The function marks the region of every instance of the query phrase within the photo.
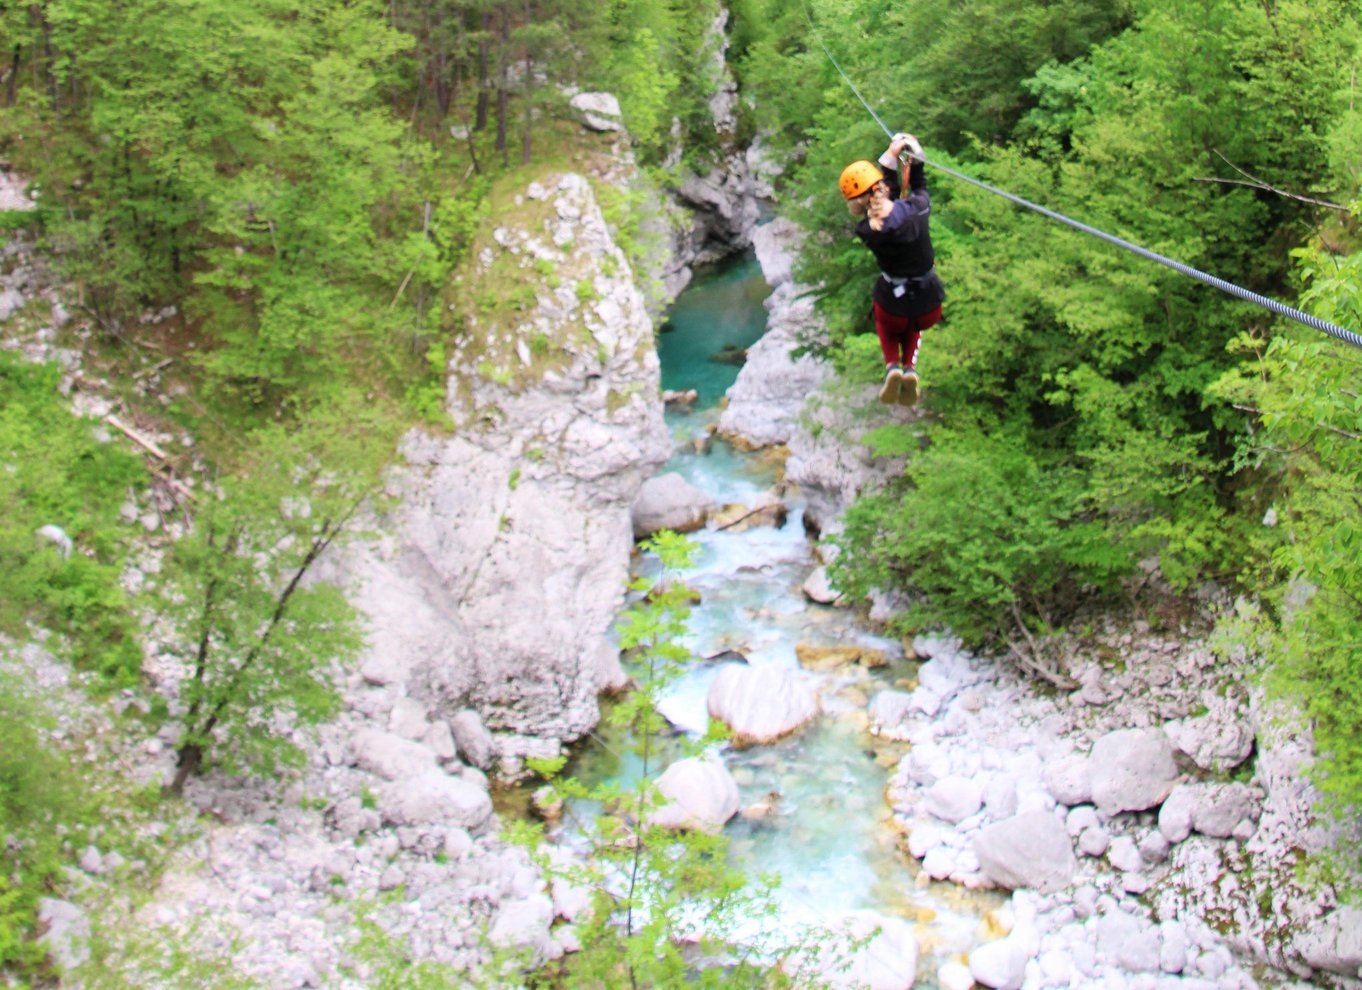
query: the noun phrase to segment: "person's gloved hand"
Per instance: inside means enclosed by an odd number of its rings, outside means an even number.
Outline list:
[[[893,135],[889,149],[890,155],[896,159],[906,150],[914,160],[921,161],[924,157],[921,145],[914,135],[903,133]]]

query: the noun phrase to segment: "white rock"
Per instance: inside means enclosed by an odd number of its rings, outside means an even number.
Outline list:
[[[36,535],[56,545],[61,553],[64,559],[69,559],[74,549],[74,544],[71,538],[61,527],[54,524],[47,524],[36,530]]]
[[[24,305],[25,301],[21,293],[13,289],[2,289],[0,293],[0,321],[7,320]]]
[[[61,970],[68,970],[79,966],[89,959],[90,953],[91,924],[85,910],[70,902],[52,898],[44,898],[39,901],[37,914],[39,922],[45,930],[40,941]]]
[[[388,730],[394,734],[410,740],[421,740],[425,735],[429,727],[426,717],[426,710],[424,705],[408,697],[397,697],[389,714]]]
[[[1023,947],[1010,937],[979,946],[969,953],[969,970],[976,982],[986,987],[998,988],[1002,990],[1020,990],[1025,978],[1027,964],[1030,957]]]
[[[885,690],[877,693],[871,701],[868,711],[872,724],[883,730],[892,731],[900,727],[907,718],[911,709],[911,695],[905,692],[893,690]]]
[[[984,787],[983,802],[989,818],[995,821],[1001,821],[1018,813],[1018,783],[1014,777],[1006,773],[1000,773],[992,776]]]
[[[1174,789],[1160,808],[1158,816],[1158,826],[1160,834],[1171,844],[1180,843],[1189,837],[1193,829],[1192,818],[1193,807],[1195,803],[1193,793],[1179,787]]]
[[[957,961],[952,960],[944,963],[937,970],[937,980],[940,990],[971,990],[975,985],[974,980],[969,967]]]
[[[1133,872],[1141,870],[1144,864],[1134,840],[1128,836],[1120,836],[1112,841],[1107,853],[1107,858],[1112,867],[1120,871]]]
[[[982,873],[994,883],[1007,888],[1031,887],[1047,892],[1061,889],[1069,883],[1077,867],[1069,837],[1064,826],[1053,814],[1045,812],[1030,812],[990,825],[977,834],[973,843],[973,850],[979,861]]]
[[[1159,958],[1160,968],[1164,973],[1174,974],[1181,973],[1188,963],[1188,941],[1187,936],[1181,925],[1174,921],[1164,921],[1159,925],[1160,939],[1160,954]]]
[[[94,875],[98,875],[104,872],[104,861],[98,849],[93,846],[88,846],[82,853],[79,858],[78,864],[83,871]]]
[[[1158,972],[1160,967],[1160,945],[1159,932],[1150,923],[1119,910],[1113,910],[1100,917],[1097,924],[1097,949],[1100,956],[1128,971],[1139,972]]]
[[[739,789],[729,770],[716,755],[682,759],[670,765],[655,783],[668,802],[651,813],[649,819],[652,824],[675,829],[694,829],[713,833],[718,832],[740,807]]]
[[[388,780],[413,777],[435,768],[435,756],[427,747],[388,732],[375,729],[362,729],[350,742],[356,765]]]
[[[570,101],[570,106],[583,115],[583,120],[588,128],[601,132],[617,132],[623,130],[621,107],[617,98],[613,94],[605,92],[586,92],[576,94]]]
[[[469,854],[473,847],[473,840],[466,830],[456,827],[446,829],[443,845],[444,852],[449,859],[456,862],[461,860]]]
[[[1079,850],[1083,855],[1094,858],[1099,857],[1106,853],[1111,845],[1111,837],[1107,831],[1099,825],[1094,825],[1082,830],[1077,839],[1077,845]]]
[[[1092,790],[1088,758],[1081,755],[1074,754],[1046,762],[1042,776],[1046,788],[1060,804],[1071,806],[1087,804],[1092,801]]]
[[[842,598],[842,593],[833,588],[829,580],[827,568],[821,565],[814,568],[802,586],[802,593],[813,602],[821,604],[834,604]]]
[[[1124,729],[1108,733],[1094,744],[1089,762],[1089,772],[1094,802],[1101,811],[1110,815],[1125,811],[1139,811],[1158,806],[1172,790],[1178,776],[1168,736],[1158,729]]]
[[[714,500],[675,472],[667,472],[648,479],[641,487],[631,509],[634,535],[638,540],[664,528],[683,533],[701,529],[715,506]]]
[[[1293,947],[1307,963],[1316,968],[1356,977],[1362,967],[1362,908],[1349,906],[1337,909],[1314,922],[1295,938]]]
[[[934,880],[945,880],[958,870],[956,852],[949,847],[942,845],[937,845],[928,851],[924,857],[921,864],[923,871]]]
[[[868,911],[853,911],[832,920],[825,926],[830,937],[813,950],[798,953],[786,964],[801,975],[812,979],[831,990],[909,990],[914,985],[919,948],[912,927],[905,920]]]
[[[486,728],[480,715],[475,710],[465,709],[455,714],[448,722],[461,757],[471,766],[486,770],[490,768],[496,755],[495,743],[491,734]]]
[[[924,796],[924,807],[930,814],[945,822],[956,824],[977,813],[982,805],[982,789],[978,782],[970,778],[949,775],[929,787]]]
[[[1203,716],[1167,722],[1164,728],[1173,744],[1202,769],[1225,773],[1242,764],[1252,753],[1255,739],[1245,713],[1228,700],[1216,697],[1210,711]]]
[[[549,929],[554,917],[554,909],[551,899],[542,894],[534,894],[527,897],[508,901],[501,905],[493,919],[488,932],[488,941],[495,947],[530,951],[534,960],[541,963],[552,955],[551,940]]]
[[[1167,858],[1170,851],[1170,844],[1167,838],[1157,829],[1151,829],[1138,841],[1138,847],[1141,858],[1145,863],[1156,864],[1164,862]]]
[[[921,859],[932,849],[941,844],[944,838],[943,831],[937,826],[927,822],[923,822],[914,825],[909,834],[907,843],[910,854],[917,859]]]
[[[1217,838],[1226,838],[1234,834],[1237,825],[1244,819],[1256,819],[1259,813],[1259,802],[1253,790],[1248,785],[1236,782],[1226,784],[1202,782],[1181,785],[1178,789],[1186,793],[1191,803],[1192,826],[1195,831]]]
[[[451,730],[447,722],[442,720],[430,724],[422,740],[424,744],[434,755],[439,762],[444,763],[454,760],[457,756],[457,747]]]
[[[1059,949],[1050,949],[1040,955],[1038,959],[1039,966],[1047,981],[1059,986],[1070,986],[1076,974],[1075,964],[1070,953]]]
[[[486,822],[492,811],[491,801],[486,791],[463,779],[451,776],[438,769],[430,769],[416,776],[392,782],[384,786],[380,799],[380,810],[386,823],[401,825],[447,824],[475,830]]]
[[[1081,805],[1071,809],[1067,814],[1065,820],[1067,830],[1071,836],[1077,836],[1088,828],[1100,825],[1100,820],[1094,808],[1089,805]]]
[[[770,665],[753,666],[733,664],[723,667],[712,682],[707,697],[707,707],[710,715],[726,724],[730,729],[732,742],[738,746],[769,743],[796,732],[819,714],[819,702],[811,680],[801,672]]]

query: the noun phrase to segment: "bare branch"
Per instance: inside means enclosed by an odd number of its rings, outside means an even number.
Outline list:
[[[1194,181],[1247,186],[1269,192],[1290,199],[1347,213],[1350,210],[1346,206],[1290,192],[1277,187],[1248,172],[1231,161],[1217,149],[1212,149],[1217,156],[1244,178],[1239,180],[1215,177],[1194,177]]]

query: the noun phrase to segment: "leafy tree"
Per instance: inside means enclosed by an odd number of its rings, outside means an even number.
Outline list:
[[[275,426],[256,432],[234,471],[225,475],[200,500],[190,532],[175,543],[168,557],[161,594],[175,627],[186,639],[175,716],[182,730],[177,743],[177,770],[168,786],[174,794],[210,760],[231,770],[264,770],[296,760],[301,752],[288,740],[291,733],[333,716],[340,706],[336,678],[339,666],[354,656],[362,641],[355,614],[337,586],[315,580],[315,565],[327,551],[353,533],[356,516],[377,491],[378,474],[394,439],[390,425],[356,405],[318,416],[290,432]]]
[[[1313,775],[1333,811],[1349,826],[1362,803],[1362,567],[1362,399],[1357,386],[1362,355],[1339,342],[1300,331],[1279,337],[1220,385],[1227,395],[1254,413],[1240,455],[1243,473],[1252,477],[1266,525],[1261,531],[1271,553],[1258,577],[1265,609],[1252,629],[1266,641],[1272,668],[1267,682],[1275,694],[1295,700],[1312,728],[1318,759]],[[1320,316],[1350,326],[1362,325],[1357,295],[1362,286],[1362,251],[1338,259],[1317,247],[1302,252],[1302,270],[1310,285],[1305,297]],[[1342,865],[1355,871],[1362,863],[1355,843],[1339,847]]]
[[[409,356],[419,361],[443,315],[428,306],[430,269],[402,268],[410,236],[427,236],[431,210],[448,194],[436,194],[431,173],[433,153],[384,102],[406,37],[386,26],[382,4],[280,4],[273,0],[111,4],[103,0],[59,0],[40,8],[50,70],[61,82],[55,106],[27,88],[4,118],[3,135],[43,188],[48,241],[81,291],[84,307],[116,338],[137,340],[146,334],[129,318],[142,307],[181,299],[209,377],[252,401],[306,403],[332,379],[356,376],[355,366],[377,378],[399,345],[415,338]]]

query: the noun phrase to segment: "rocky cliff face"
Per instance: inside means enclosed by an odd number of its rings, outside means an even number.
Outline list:
[[[611,238],[586,178],[559,174],[514,191],[518,203],[482,244],[457,293],[464,299],[517,296],[524,308],[471,315],[469,335],[450,361],[448,407],[457,429],[453,437],[415,431],[404,444],[405,464],[393,481],[400,505],[383,527],[387,533],[350,564],[359,604],[371,619],[371,646],[362,668],[363,680],[391,701],[410,694],[441,715],[472,707],[492,731],[503,770],[514,773],[525,755],[556,753],[560,743],[581,735],[597,721],[597,695],[622,677],[608,632],[621,602],[633,538],[628,509],[641,483],[666,459],[670,444],[662,418],[652,327],[627,262]]]

